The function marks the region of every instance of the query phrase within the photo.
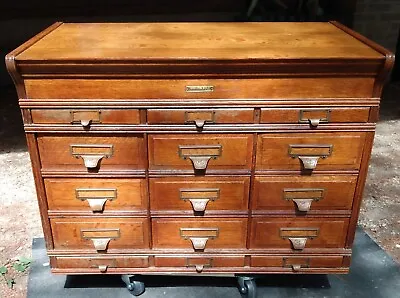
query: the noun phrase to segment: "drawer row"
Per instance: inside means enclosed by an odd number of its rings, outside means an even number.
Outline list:
[[[149,134],[147,147],[145,145],[144,136],[139,134],[123,134],[118,136],[96,135],[65,135],[38,134],[38,142],[42,171],[76,171],[83,173],[144,170],[147,168],[147,159],[146,152],[148,152],[148,167],[149,171],[184,171],[192,173],[203,173],[207,172],[240,170],[249,172],[252,167],[253,155],[256,159],[255,170],[287,170],[304,171],[323,170],[359,170],[366,136],[366,132],[348,132],[326,133],[312,132],[314,133],[281,133],[259,134],[257,138],[257,144],[255,149],[253,134]]]
[[[150,206],[148,206],[148,190],[146,179],[130,178],[44,178],[49,213],[66,212],[81,212],[91,214],[109,214],[115,212],[139,212],[146,213],[148,208],[153,215],[162,214],[166,212],[191,215],[209,215],[226,212],[247,213],[249,205],[250,177],[161,177],[149,179],[149,188]],[[261,211],[272,212],[279,210],[288,212],[315,213],[328,210],[347,211],[351,210],[358,175],[312,175],[310,176],[255,176],[250,207],[253,212]]]
[[[249,258],[244,255],[232,255],[226,254],[222,255],[202,254],[201,256],[190,254],[176,255],[172,256],[168,255],[128,255],[86,256],[65,256],[51,257],[51,261],[53,272],[58,273],[67,272],[69,268],[76,272],[92,274],[107,273],[120,273],[124,269],[131,273],[138,269],[141,274],[145,268],[148,271],[157,270],[157,272],[164,271],[194,273],[204,273],[218,271],[224,271],[245,272],[248,270],[257,271],[258,268],[264,271],[288,273],[293,272],[304,272],[309,273],[318,272],[318,269],[336,269],[346,271],[349,265],[349,257],[341,255],[304,255],[300,256],[280,255],[253,255]]]
[[[91,125],[131,125],[143,123],[154,124],[178,124],[193,125],[198,128],[215,124],[240,124],[263,123],[284,123],[288,124],[303,123],[309,124],[311,128],[316,127],[321,123],[365,123],[369,121],[370,107],[342,107],[301,107],[279,108],[261,108],[259,119],[255,115],[255,110],[250,108],[184,109],[148,109],[146,113],[146,121],[141,120],[139,109],[68,109],[64,108],[56,109],[31,109],[31,116],[33,124],[68,124],[80,126],[89,129]]]
[[[141,250],[179,250],[189,252],[216,252],[220,249],[231,250],[261,250],[265,253],[267,250],[293,252],[311,252],[316,249],[344,249],[349,222],[349,218],[334,217],[324,218],[315,217],[307,218],[288,217],[284,218],[264,217],[252,217],[249,231],[247,217],[225,218],[152,218],[151,223],[151,234],[149,219],[142,217],[105,217],[100,218],[70,217],[66,218],[50,218],[55,251],[78,251],[84,253],[117,253]]]

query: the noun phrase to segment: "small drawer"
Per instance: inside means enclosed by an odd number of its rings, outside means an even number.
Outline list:
[[[351,210],[357,180],[357,176],[345,175],[335,175],[331,176],[315,175],[310,176],[276,176],[256,177],[255,179],[252,203],[252,210],[286,210],[304,212],[326,210]]]
[[[144,143],[142,135],[99,136],[87,135],[67,135],[63,136],[45,135],[38,135],[38,145],[41,158],[42,170],[71,171],[81,171],[86,172],[90,171],[127,170],[136,170],[145,168],[144,157]]]
[[[166,219],[158,218],[152,220],[153,242],[153,248],[160,249],[169,248],[193,251],[204,251],[223,248],[245,248],[246,244],[247,226],[247,220],[246,218],[202,219],[172,218]]]
[[[33,123],[38,124],[69,124],[81,126],[89,129],[91,124],[136,124],[140,123],[140,119],[139,110],[135,109],[123,109],[119,110],[115,109],[32,109],[31,114]]]
[[[139,268],[145,268],[149,266],[149,256],[134,256],[128,255],[120,256],[116,255],[116,256],[99,257],[99,256],[86,257],[68,256],[60,256],[55,258],[55,268],[60,269],[73,269],[80,272],[97,274],[102,273],[117,273],[113,271],[120,269]]]
[[[310,248],[344,248],[349,222],[349,218],[289,218],[283,219],[277,218],[257,217],[253,217],[251,231],[251,240],[250,247],[256,249],[291,249],[295,251],[301,251]]]
[[[149,166],[150,170],[166,170],[170,169],[183,170],[191,170],[198,171],[228,169],[239,169],[250,170],[252,158],[253,136],[244,134],[228,135],[218,135],[214,134],[206,135],[196,135],[192,134],[186,135],[173,135],[149,135]]]
[[[146,179],[110,179],[94,178],[90,179],[84,178],[48,178],[44,180],[49,211],[80,211],[92,213],[106,213],[110,211],[129,211],[146,210],[147,206],[146,183]]]
[[[305,272],[309,271],[313,269],[334,268],[341,268],[343,263],[343,256],[332,256],[326,255],[322,256],[282,256],[284,257],[276,256],[251,256],[251,267],[268,267],[281,268],[285,271],[300,272]]]
[[[305,123],[310,125],[310,127],[316,127],[320,124],[327,123],[361,123],[368,122],[370,107],[334,107],[314,108],[300,107],[298,108],[265,108],[261,109],[261,117],[260,119],[261,123]]]
[[[192,178],[186,177],[178,178],[172,178],[167,177],[163,178],[150,178],[150,202],[152,211],[165,211],[170,210],[195,212],[196,215],[206,214],[208,211],[223,210],[247,210],[248,203],[249,181],[248,177],[212,178],[208,177],[200,178]]]
[[[149,241],[148,237],[149,231],[149,227],[147,218],[116,218],[112,217],[102,218],[73,217],[71,218],[51,218],[50,220],[54,243],[54,248],[62,250],[92,250],[99,253],[108,252],[118,249],[140,249],[149,248]]]
[[[147,113],[147,122],[150,124],[191,124],[200,129],[205,125],[212,124],[248,123],[253,123],[253,109],[177,109],[149,109]]]
[[[339,133],[314,133],[274,134],[263,134],[258,137],[256,170],[305,170],[310,171],[315,170],[359,170],[366,133],[360,132],[355,133],[341,132]]]
[[[237,267],[244,267],[244,256],[224,256],[202,255],[196,256],[190,255],[192,256],[155,256],[154,261],[156,267],[180,267],[180,268],[199,273],[206,272],[213,269],[223,268],[228,267],[228,268]]]

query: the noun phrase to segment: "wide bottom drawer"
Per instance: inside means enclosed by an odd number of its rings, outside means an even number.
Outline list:
[[[251,256],[251,267],[264,267],[275,268],[279,270],[297,272],[308,271],[312,271],[313,269],[334,268],[348,267],[343,265],[344,257],[342,256],[309,256],[304,256]]]
[[[96,273],[104,273],[109,272],[120,269],[135,268],[144,268],[149,266],[149,256],[137,256],[125,255],[123,256],[108,256],[104,257],[94,256],[89,257],[69,256],[55,257],[55,260],[53,262],[52,267],[59,269],[72,269],[77,270],[81,272]]]

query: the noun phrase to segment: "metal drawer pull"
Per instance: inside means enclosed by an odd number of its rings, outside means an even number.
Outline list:
[[[217,228],[181,228],[180,230],[180,234],[182,238],[186,240],[190,240],[195,251],[196,250],[204,250],[208,241],[209,240],[217,238],[219,233],[219,229]]]
[[[98,267],[101,273],[105,273],[107,271],[108,267],[108,265],[99,265]]]
[[[308,170],[312,170],[316,168],[318,161],[320,157],[318,156],[298,156],[298,158],[302,161],[304,168]]]
[[[112,189],[92,188],[80,188],[75,190],[76,196],[77,199],[83,201],[87,201],[90,207],[93,212],[103,212],[106,201],[114,201],[117,197],[117,189]]]
[[[92,123],[101,123],[100,117],[101,113],[100,111],[71,111],[71,123],[73,124],[80,123],[84,128],[88,128]]]
[[[302,266],[299,264],[292,264],[291,266],[293,271],[296,272],[300,271],[300,270]]]
[[[305,247],[306,243],[308,239],[309,238],[298,238],[290,237],[287,239],[289,239],[293,246],[293,249],[298,250],[303,250]]]
[[[205,267],[212,267],[212,263],[213,259],[211,258],[210,258],[207,260],[206,260],[202,258],[199,259],[195,258],[187,258],[186,261],[186,267],[195,267],[196,272],[198,273],[202,273]]]
[[[204,267],[204,265],[195,265],[196,272],[201,273],[203,271]]]
[[[185,114],[185,123],[194,123],[198,129],[202,129],[204,127],[205,123],[215,123],[215,112],[213,111],[186,111]]]
[[[81,230],[81,237],[84,239],[88,239],[92,241],[94,246],[97,251],[104,251],[107,249],[108,245],[111,240],[116,239],[120,237],[120,230],[118,229],[89,229],[85,230]]]
[[[205,170],[207,167],[210,159],[215,159],[221,156],[222,150],[222,145],[215,145],[193,146],[179,145],[179,150],[178,152],[180,157],[184,159],[190,159],[192,163],[195,170]]]
[[[312,127],[316,127],[321,123],[326,123],[330,122],[330,118],[331,110],[327,109],[322,110],[320,109],[308,109],[306,110],[300,110],[299,113],[299,123],[309,123]]]
[[[280,234],[281,238],[290,240],[294,250],[302,250],[304,249],[308,239],[312,239],[317,237],[319,233],[319,229],[317,228],[281,228],[280,230]]]
[[[318,164],[319,158],[325,158],[331,155],[333,149],[333,145],[319,145],[321,144],[309,145],[297,144],[295,145],[289,145],[289,156],[300,159],[303,165],[304,169],[309,170],[314,170]]]
[[[111,157],[113,154],[113,145],[81,145],[76,144],[70,145],[71,151],[71,155],[77,158],[82,158],[84,162],[85,167],[89,169],[97,168],[101,159]]]
[[[220,190],[217,188],[194,188],[190,189],[180,189],[180,198],[185,201],[189,201],[191,203],[192,207],[195,212],[204,212],[206,208],[209,201],[214,201],[218,199],[220,194]]]
[[[312,202],[314,201],[318,201],[322,199],[323,199],[325,189],[321,188],[289,188],[283,190],[283,199],[293,201],[296,205],[298,210],[304,212],[306,212],[310,210]]]

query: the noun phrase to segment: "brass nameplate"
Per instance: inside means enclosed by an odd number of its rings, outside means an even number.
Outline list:
[[[186,86],[185,89],[185,91],[189,93],[198,92],[213,92],[214,90],[214,86]]]

